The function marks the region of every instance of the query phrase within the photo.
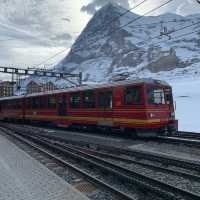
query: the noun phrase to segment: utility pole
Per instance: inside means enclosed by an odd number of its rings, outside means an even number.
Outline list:
[[[10,76],[12,76],[11,80],[12,88],[12,95],[14,95],[14,84],[15,86],[14,79],[14,69],[12,69],[12,75]]]
[[[81,71],[79,74],[79,86],[83,85],[82,84],[82,80],[83,76]]]

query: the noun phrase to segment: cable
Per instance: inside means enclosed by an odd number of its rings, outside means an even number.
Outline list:
[[[110,33],[108,35],[112,34],[112,33],[117,31],[120,30],[126,26],[127,26],[132,23],[144,17],[145,15],[150,14],[150,13],[155,11],[159,9],[164,6],[173,1],[174,0],[168,0],[168,1],[153,9],[138,17],[132,20],[126,24],[116,29]],[[59,52],[51,57],[47,59],[40,64],[36,66],[36,67],[40,65],[45,63],[58,55],[65,51],[64,49],[63,51]],[[73,51],[72,49],[71,52],[72,53],[74,53],[79,51],[83,49],[84,48],[80,48]],[[107,35],[104,35],[102,38],[106,37]],[[126,12],[128,11],[124,12],[124,13],[128,13]],[[143,3],[145,2],[144,0]],[[141,3],[140,6],[142,3],[141,1]]]
[[[58,55],[59,55],[64,52],[68,50],[68,49],[65,48],[64,50],[60,51],[47,59],[46,59],[40,63],[35,66],[32,67],[37,67],[43,64],[44,64]]]
[[[119,16],[112,19],[106,23],[102,26],[100,27],[96,30],[91,33],[87,34],[86,37],[90,37],[89,36],[94,34],[97,32],[98,32],[103,28],[108,25],[113,23],[115,21],[119,19],[128,13],[132,13],[131,11],[135,9],[136,8],[137,8],[143,4],[147,1],[149,0],[144,0],[135,6],[129,9],[128,10],[118,5],[120,7],[126,10],[126,11],[120,14]],[[76,42],[82,41],[84,39],[82,38],[78,38],[80,39],[76,40]]]
[[[135,19],[132,20],[126,24],[120,27],[121,30],[123,28],[138,20],[144,17],[144,16],[149,14],[161,8],[169,3],[173,1],[174,0],[168,0],[168,1],[153,9],[140,16]]]
[[[172,20],[170,21],[163,21],[151,23],[143,24],[137,24],[133,26],[134,28],[138,27],[141,28],[139,27],[144,27],[150,25],[160,24],[163,23],[163,24],[170,23],[176,23],[176,21]]]
[[[105,38],[105,37],[110,35],[115,32],[118,31],[134,22],[139,20],[144,17],[144,16],[153,12],[159,9],[164,6],[173,1],[174,0],[168,0],[168,1],[153,9],[134,19],[130,21],[126,24],[119,27],[120,28],[115,29],[107,34],[102,36],[103,37],[101,37],[97,39]],[[84,48],[77,48],[79,49],[71,50],[71,53],[74,53],[79,51],[83,49]]]
[[[176,29],[166,34],[167,35],[165,36],[170,35],[174,33],[185,29],[191,27],[195,25],[200,24],[200,22],[198,22],[196,23],[182,27],[178,29]],[[152,38],[151,37],[151,41],[153,39],[155,39],[161,36],[162,35],[158,35]],[[146,41],[150,41],[149,40],[149,39],[143,41],[141,41],[145,43]],[[140,41],[138,44],[141,43]]]
[[[176,36],[170,40],[166,40],[162,41],[152,44],[150,45],[154,45],[153,46],[160,43],[167,42],[168,41],[168,42],[172,40],[178,39],[178,38],[190,35],[195,33],[199,33],[200,32],[200,28],[199,30],[187,33],[180,35]]]
[[[127,10],[121,14],[117,17],[116,17],[113,19],[112,19],[108,22],[102,26],[98,29],[87,35],[87,37],[96,33],[97,32],[98,32],[107,25],[111,24],[112,23],[125,15],[132,10],[140,6],[147,1],[149,0],[144,0],[138,4],[137,5],[133,7],[128,10]],[[58,55],[64,52],[66,50],[62,50],[64,51],[59,52],[56,54],[50,57],[45,61],[44,61],[36,66],[36,67],[40,65],[45,63]],[[78,42],[79,42],[83,40],[85,38],[79,38],[79,39],[75,41]]]
[[[15,38],[7,38],[9,39],[4,39],[0,40],[0,42],[8,41],[13,40],[18,40]]]

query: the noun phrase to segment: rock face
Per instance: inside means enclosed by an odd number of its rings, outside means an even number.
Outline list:
[[[200,33],[197,32],[183,37],[178,37],[181,35],[198,30],[199,24],[197,24],[188,28],[171,34],[171,40],[168,40],[168,36],[159,36],[162,31],[172,32],[175,30],[200,21],[200,15],[196,15],[184,17],[173,14],[167,14],[153,17],[151,16],[140,19],[133,22],[126,26],[127,23],[135,19],[140,16],[130,12],[119,18],[120,15],[126,11],[126,10],[116,5],[108,4],[96,13],[72,47],[68,55],[61,62],[57,67],[60,70],[72,72],[82,71],[85,80],[96,81],[106,81],[119,74],[128,73],[130,77],[134,74],[139,75],[145,71],[147,73],[157,73],[163,71],[169,71],[184,68],[200,62],[199,54],[200,52]]]

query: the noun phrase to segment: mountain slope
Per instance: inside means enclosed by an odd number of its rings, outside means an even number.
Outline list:
[[[196,33],[180,38],[175,39],[177,36],[194,31],[198,30],[199,24],[172,34],[172,39],[169,41],[167,36],[159,37],[155,38],[155,36],[159,36],[160,32],[166,27],[167,31],[173,31],[182,27],[196,23],[200,20],[200,15],[196,15],[184,17],[173,14],[168,14],[157,16],[148,16],[134,22],[127,26],[123,26],[132,20],[138,18],[139,16],[133,13],[129,13],[121,18],[117,19],[125,10],[118,6],[113,4],[108,4],[97,12],[88,24],[80,36],[74,44],[71,50],[64,60],[58,65],[58,69],[70,72],[82,71],[84,75],[84,80],[99,81],[107,81],[119,74],[125,74],[129,76],[153,76],[164,72],[168,74],[186,73],[186,71],[199,73],[195,66],[200,62],[199,54],[200,52],[200,34]],[[113,18],[113,24],[109,23]],[[167,42],[159,43],[164,40]]]

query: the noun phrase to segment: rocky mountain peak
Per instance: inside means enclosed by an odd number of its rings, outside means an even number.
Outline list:
[[[172,71],[176,69],[181,70],[194,64],[200,62],[198,55],[200,52],[200,34],[195,33],[184,38],[177,37],[192,30],[198,30],[198,25],[192,27],[188,29],[173,33],[174,30],[196,23],[199,19],[200,15],[184,17],[177,15],[168,13],[164,15],[156,16],[146,16],[139,20],[134,21],[138,16],[136,14],[129,12],[122,17],[120,17],[126,10],[115,4],[109,3],[98,11],[89,22],[81,34],[72,47],[69,53],[58,66],[58,69],[70,72],[82,71],[85,79],[95,81],[107,80],[118,74],[128,73],[131,76],[136,74],[144,75],[144,71],[152,75],[152,73],[159,73],[163,71]],[[171,36],[172,40],[167,41],[168,37],[159,35],[164,30],[172,33]],[[161,43],[163,39],[165,42]],[[135,21],[132,23],[128,22]]]

